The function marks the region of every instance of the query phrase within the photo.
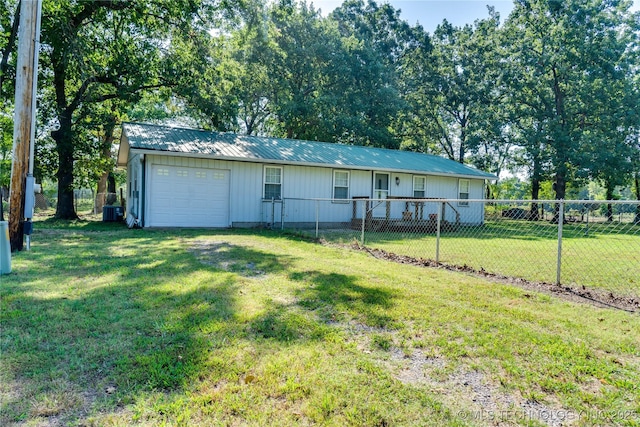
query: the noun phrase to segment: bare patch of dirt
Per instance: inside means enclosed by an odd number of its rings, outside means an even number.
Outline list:
[[[372,336],[379,335],[391,335],[394,333],[390,330],[382,327],[368,326],[352,319],[347,321],[328,321],[326,324],[340,329],[345,332],[356,345],[359,351],[365,354],[372,354]]]
[[[437,263],[433,260],[399,255],[379,249],[373,249],[361,246],[357,242],[347,246],[352,249],[369,253],[373,257],[403,264],[408,264],[421,267],[445,269],[445,270],[466,273],[495,282],[516,286],[529,291],[545,293],[568,301],[588,304],[603,308],[612,308],[634,313],[640,313],[640,298],[627,296],[617,295],[611,292],[583,287],[574,287],[566,285],[558,285],[546,282],[537,282],[488,272],[482,269],[478,270],[466,265],[458,266]],[[324,241],[320,242],[326,245],[335,245]]]
[[[405,384],[436,383],[427,373],[436,369],[443,369],[446,365],[445,359],[438,357],[427,357],[421,349],[415,349],[410,356],[395,347],[392,351],[392,360],[399,361],[402,365],[401,369],[397,372],[396,377],[399,381]]]
[[[494,425],[514,425],[520,420],[536,421],[552,427],[567,425],[567,421],[577,419],[577,414],[570,411],[551,407],[543,403],[524,399],[518,392],[509,393],[495,384],[482,373],[476,370],[467,370],[460,368],[449,374],[442,375],[447,365],[446,359],[438,356],[428,356],[420,349],[414,349],[412,354],[408,355],[394,347],[391,358],[400,364],[400,369],[396,372],[395,377],[404,384],[419,385],[424,385],[449,397],[457,406],[466,408],[467,412],[461,411],[458,415],[470,417],[477,421],[485,422]]]
[[[451,406],[459,409],[457,414],[461,419],[472,420],[477,424],[503,426],[519,425],[526,421],[553,427],[566,426],[579,419],[578,414],[553,403],[534,401],[523,397],[518,390],[509,391],[478,370],[462,366],[453,369],[444,356],[430,354],[421,348],[402,349],[393,344],[388,351],[372,351],[372,342],[375,335],[384,334],[392,336],[393,342],[397,343],[396,331],[384,328],[368,326],[354,320],[346,321],[331,321],[326,324],[342,329],[364,354],[369,355],[382,366],[391,371],[396,379],[402,383],[417,387],[425,387],[433,392],[439,393]]]
[[[195,241],[187,250],[193,254],[201,263],[229,272],[233,272],[241,275],[245,277],[257,277],[264,276],[266,272],[258,268],[255,263],[248,261],[232,257],[230,254],[232,247],[228,242],[216,241]]]

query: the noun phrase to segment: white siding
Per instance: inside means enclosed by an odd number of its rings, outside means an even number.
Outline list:
[[[331,199],[333,195],[333,168],[294,166],[284,166],[283,195],[286,204],[285,209],[286,215],[285,222],[315,222],[316,214],[316,203],[306,200],[294,200],[298,199],[308,199],[312,198]],[[351,202],[334,202],[324,201],[319,204],[319,222],[342,222],[349,221],[351,217]],[[350,174],[350,182],[349,193],[354,194],[351,186],[354,181],[352,174]]]
[[[430,198],[457,198],[457,179],[446,177],[427,175],[425,193],[425,197]],[[424,206],[423,213],[424,219],[429,219],[429,215],[437,214],[440,204],[437,202],[430,202],[426,201]],[[451,212],[451,209],[445,209],[445,220],[455,222],[455,214]],[[452,188],[454,184],[456,187]]]
[[[469,203],[469,206],[459,208],[461,215],[461,223],[479,224],[484,222],[484,203]],[[471,199],[484,199],[484,189],[485,191],[484,181],[480,180],[474,180],[470,180],[469,197]]]
[[[353,170],[351,174],[351,197],[372,197],[373,191],[372,189],[373,175],[372,171]]]
[[[259,225],[271,221],[271,203],[262,201],[264,167],[269,164],[159,155],[147,155],[145,160],[147,173],[146,180],[153,179],[148,175],[152,165],[184,166],[214,169],[226,169],[230,171],[230,196],[229,219],[230,225],[245,226]],[[333,194],[333,168],[278,165],[283,167],[282,186],[282,196],[285,200],[285,222],[315,222],[316,214],[316,202],[291,199],[331,199]],[[456,199],[458,195],[458,178],[426,175],[419,176],[426,176],[426,198],[449,198]],[[373,171],[349,170],[349,197],[373,197]],[[352,215],[352,203],[320,202],[320,222],[349,222]],[[390,173],[389,195],[393,197],[413,198],[413,174],[399,173]],[[466,207],[453,206],[460,212],[462,222],[477,223],[482,222],[483,207],[477,204]],[[470,199],[483,198],[484,181],[471,179],[470,184]],[[405,203],[397,202],[392,204],[392,217],[401,218]],[[437,204],[425,202],[424,219],[428,218],[429,213],[437,213]],[[451,209],[446,208],[446,220],[455,222],[455,215]],[[280,221],[281,204],[275,203],[276,222]],[[128,169],[129,173],[136,173],[131,167],[139,156],[131,156]],[[396,176],[401,182],[396,186]],[[149,204],[147,199],[145,205],[148,211]],[[146,198],[149,192],[145,191]]]
[[[396,173],[392,173],[390,181],[390,197],[413,198],[413,179],[411,174]],[[390,214],[392,218],[402,218],[402,215],[405,209],[405,202],[395,202],[391,204],[391,210]],[[399,184],[396,184],[396,178],[399,178]]]
[[[432,176],[427,176],[427,193],[426,197],[433,198],[459,199],[458,188],[459,178],[454,177]],[[467,206],[462,206],[455,202],[451,205],[459,212],[461,223],[471,223],[476,224],[483,222],[484,205],[477,203],[471,203]],[[470,199],[483,199],[484,180],[470,179]],[[451,222],[455,222],[455,213],[450,206],[446,206],[444,219]],[[428,203],[425,207],[425,218],[428,218],[428,214],[437,213],[438,206],[434,203]]]
[[[433,176],[429,175],[427,178],[427,190],[426,188],[427,196],[425,197],[442,198],[450,198],[454,199],[458,197],[457,188],[457,183],[458,179],[456,178],[437,176]]]

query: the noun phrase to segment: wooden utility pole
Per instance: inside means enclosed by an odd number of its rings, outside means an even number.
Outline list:
[[[27,190],[27,174],[32,173],[30,161],[33,161],[31,152],[35,130],[35,89],[37,78],[37,41],[39,37],[39,23],[41,7],[41,0],[21,0],[20,21],[18,35],[18,52],[16,72],[16,79],[13,145],[13,157],[11,177],[9,219],[9,230],[11,247],[12,251],[23,250],[24,230],[24,225],[26,214],[30,219],[31,213],[25,213],[25,197]],[[28,190],[33,192],[33,187]]]

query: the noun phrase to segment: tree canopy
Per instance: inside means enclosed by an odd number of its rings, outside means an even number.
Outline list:
[[[485,18],[459,28],[443,21],[432,34],[403,20],[395,7],[370,1],[348,0],[326,17],[305,1],[283,0],[272,2],[197,0],[110,1],[44,0],[39,98],[38,176],[53,177],[58,185],[57,217],[74,219],[73,188],[97,184],[114,166],[109,154],[117,124],[129,117],[144,121],[175,121],[216,130],[412,150],[436,154],[498,174],[508,170],[527,173],[531,181],[527,188],[532,198],[539,198],[542,181],[552,180],[555,198],[565,198],[567,184],[598,180],[607,189],[635,184],[638,199],[640,171],[639,14],[630,12],[631,2],[619,0],[516,0],[511,15],[502,18],[490,7]],[[15,20],[19,11],[16,0],[3,0],[0,16],[1,83],[0,137],[0,186],[7,185],[15,54]]]

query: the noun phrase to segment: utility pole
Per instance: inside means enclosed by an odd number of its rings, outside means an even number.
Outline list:
[[[16,79],[13,145],[13,158],[11,176],[9,219],[10,246],[12,251],[19,251],[23,249],[24,234],[30,236],[34,203],[33,157],[35,133],[35,112],[40,24],[41,6],[41,0],[21,0],[20,21],[18,35],[18,52],[16,72]]]

